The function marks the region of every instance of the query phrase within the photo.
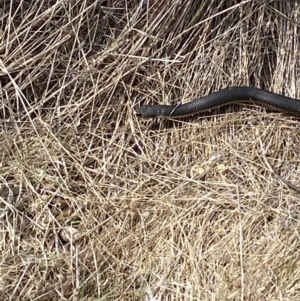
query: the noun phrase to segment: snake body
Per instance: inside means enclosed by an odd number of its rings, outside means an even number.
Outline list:
[[[251,102],[266,106],[276,110],[284,111],[300,115],[300,100],[288,97],[263,90],[256,88],[244,86],[239,86],[220,90],[211,94],[184,104],[172,105],[144,105],[136,110],[136,115],[143,117],[151,117],[168,116],[179,117],[192,115],[214,109],[228,104],[239,103],[243,101]]]

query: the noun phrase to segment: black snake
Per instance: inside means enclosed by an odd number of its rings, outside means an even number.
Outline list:
[[[137,115],[143,117],[151,117],[168,116],[179,117],[191,115],[211,110],[227,104],[240,103],[238,102],[244,101],[256,103],[269,107],[276,110],[284,111],[300,115],[300,100],[288,97],[263,90],[256,88],[244,86],[239,86],[223,89],[198,99],[196,99],[188,103],[175,105],[145,105],[135,110]]]
[[[162,116],[168,116],[179,117],[192,115],[214,109],[227,104],[238,103],[242,101],[257,103],[277,110],[289,112],[295,114],[300,115],[300,99],[296,99],[277,94],[256,88],[244,86],[239,86],[220,90],[211,94],[184,104],[172,105],[145,105],[135,110],[137,115],[143,117],[148,117],[152,118]],[[300,193],[300,187],[298,187],[286,180],[281,178],[278,175],[276,176],[292,189]]]

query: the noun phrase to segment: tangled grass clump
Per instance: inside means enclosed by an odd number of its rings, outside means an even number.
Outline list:
[[[0,172],[0,300],[185,300],[298,300],[300,291],[299,280],[299,195],[273,176],[274,172],[300,186],[300,152],[299,117],[266,110],[256,106],[230,106],[201,117],[178,120],[145,120],[137,118],[133,110],[141,105],[150,103],[171,104],[183,102],[228,86],[249,85],[300,99],[300,85],[299,6],[292,1],[205,1],[151,1],[90,0],[84,1],[59,0],[53,1],[4,1],[1,8],[0,53],[0,153],[1,157]]]

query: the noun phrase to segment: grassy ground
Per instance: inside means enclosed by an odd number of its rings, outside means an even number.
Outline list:
[[[250,85],[293,97],[300,97],[300,57],[299,30],[300,8],[296,1],[204,1],[151,1],[90,1],[5,1],[1,8],[0,55],[1,106],[0,111],[0,226],[0,300],[245,300],[300,300],[300,220],[299,195],[276,177],[274,173],[300,186],[300,118],[252,105],[228,106],[203,116],[179,120],[147,120],[136,118],[134,108],[146,103],[170,104],[185,102],[227,86]]]

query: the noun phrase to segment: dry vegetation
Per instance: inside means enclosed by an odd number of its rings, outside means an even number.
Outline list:
[[[134,108],[144,103],[169,103],[184,102],[227,86],[249,85],[300,98],[300,9],[298,1],[253,0],[249,1],[178,1],[65,0],[23,1],[1,1],[0,62],[1,99],[0,118],[1,131],[0,142],[0,218],[1,231],[0,300],[136,300],[147,301],[170,300],[299,300],[300,292],[300,195],[277,178],[274,172],[295,185],[300,185],[300,117],[251,105],[228,106],[203,116],[179,120],[143,120],[134,115]]]

